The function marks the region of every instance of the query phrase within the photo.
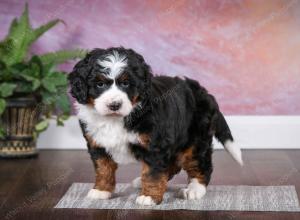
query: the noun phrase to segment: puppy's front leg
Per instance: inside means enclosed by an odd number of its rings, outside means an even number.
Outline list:
[[[91,155],[94,164],[96,175],[96,179],[95,183],[94,188],[90,190],[88,194],[88,198],[97,199],[107,199],[111,197],[113,191],[114,191],[116,183],[115,178],[115,172],[117,168],[117,165],[111,157],[106,153],[104,153],[102,149],[98,148],[97,150],[97,148],[92,150],[96,151],[94,150],[102,151],[102,153],[101,154],[97,154]]]
[[[153,171],[150,166],[145,163],[143,163],[142,173],[141,180],[141,191],[140,196],[137,197],[136,202],[137,204],[142,205],[153,205],[161,203],[164,193],[166,190],[168,178],[168,173],[166,172],[161,172],[157,173],[153,172]]]

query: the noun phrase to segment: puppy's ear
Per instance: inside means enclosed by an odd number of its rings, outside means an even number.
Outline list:
[[[144,97],[148,97],[150,93],[151,85],[151,80],[153,76],[152,73],[151,67],[149,65],[145,63],[145,60],[142,65],[142,67],[144,74],[144,85],[143,85],[145,93],[144,91]]]
[[[88,54],[85,58],[77,63],[73,69],[73,71],[69,74],[68,78],[71,88],[70,92],[71,94],[79,103],[83,104],[87,104],[88,96],[88,91],[87,78],[91,70],[92,66],[90,65],[89,64],[89,60],[90,54]]]
[[[153,77],[151,68],[145,61],[142,55],[139,54],[134,51],[135,50],[129,49],[128,51],[130,56],[135,57],[133,66],[135,66],[137,77],[139,77],[142,81],[141,88],[139,89],[145,93],[140,95],[144,96],[142,98],[148,97],[151,86],[151,81],[152,77]]]

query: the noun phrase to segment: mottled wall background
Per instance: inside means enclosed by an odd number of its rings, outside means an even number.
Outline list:
[[[144,55],[145,59],[152,67],[155,74],[185,75],[196,79],[213,93],[219,102],[222,110],[227,114],[236,115],[293,115],[300,114],[300,0],[193,0],[176,0],[146,1],[132,0],[124,1],[98,0],[28,0],[33,26],[37,26],[53,18],[62,18],[66,24],[60,24],[40,39],[34,47],[32,53],[38,53],[65,48],[88,48],[117,46],[121,45],[132,48]],[[22,11],[25,1],[21,0],[0,0],[0,38],[5,37],[10,21]],[[72,65],[68,65],[63,67],[69,71]]]

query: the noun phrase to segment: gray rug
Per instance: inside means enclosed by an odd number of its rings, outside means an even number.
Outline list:
[[[239,211],[278,211],[299,212],[300,210],[297,194],[294,186],[230,186],[212,185],[208,187],[206,195],[200,200],[189,200],[189,201],[179,198],[177,193],[180,188],[186,186],[181,184],[169,186],[164,198],[163,202],[159,205],[148,207],[140,206],[135,204],[135,200],[138,195],[138,190],[131,187],[131,184],[117,184],[115,192],[112,199],[106,200],[93,200],[86,198],[87,193],[94,185],[90,183],[73,183],[69,189],[63,197],[54,208],[72,208],[95,209],[145,209],[168,210],[176,209],[197,210],[216,210]]]

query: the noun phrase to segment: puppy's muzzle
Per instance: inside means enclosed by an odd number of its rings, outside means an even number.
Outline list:
[[[117,111],[121,108],[122,104],[122,102],[118,101],[120,102],[115,101],[111,103],[106,106],[112,111]]]

